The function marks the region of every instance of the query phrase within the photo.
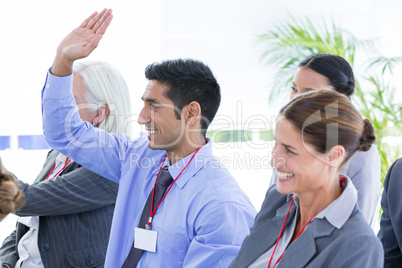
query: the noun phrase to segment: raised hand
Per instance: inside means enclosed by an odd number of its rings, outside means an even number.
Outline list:
[[[75,29],[62,40],[57,49],[57,53],[53,65],[51,69],[51,73],[57,76],[66,76],[72,73],[72,67],[75,60],[87,57],[98,45],[99,40],[100,40],[110,24],[113,17],[111,9],[103,9],[100,13],[96,12],[87,18],[79,27]]]

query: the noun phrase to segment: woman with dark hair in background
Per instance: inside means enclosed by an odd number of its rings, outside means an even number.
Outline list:
[[[292,90],[290,96],[291,99],[298,95],[306,92],[326,89],[338,91],[349,98],[353,95],[355,88],[355,81],[352,69],[348,62],[340,56],[328,54],[312,54],[301,61],[292,82]],[[340,173],[348,176],[352,181],[358,192],[358,206],[367,222],[373,226],[377,223],[379,208],[379,196],[381,185],[381,164],[379,154],[374,144],[368,152],[358,152],[351,157],[341,168]],[[276,172],[274,171],[271,185],[277,181]]]
[[[270,187],[260,211],[256,218],[250,233],[244,240],[239,253],[232,263],[230,267],[294,267],[383,267],[383,252],[381,244],[364,218],[357,205],[357,193],[356,189],[348,176],[340,174],[340,169],[353,155],[356,151],[368,151],[375,140],[373,127],[369,120],[363,120],[348,98],[332,90],[321,90],[297,96],[281,109],[277,121],[275,136],[276,140],[271,165],[277,168],[278,182]]]

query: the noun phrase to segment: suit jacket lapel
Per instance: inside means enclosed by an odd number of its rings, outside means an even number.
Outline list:
[[[248,259],[249,261],[248,266],[252,263],[273,246],[274,246],[276,242],[280,232],[288,210],[289,206],[289,202],[287,202],[276,210],[276,217],[269,219],[261,219],[262,223],[257,225],[258,230],[253,230],[255,235],[254,237],[250,237],[250,241],[254,241],[255,245],[248,244],[251,250],[247,253],[251,255]],[[293,204],[286,222],[285,229],[292,222],[295,215],[296,206]]]
[[[36,179],[35,182],[39,182],[45,180],[49,174],[52,168],[54,163],[55,163],[56,159],[59,154],[59,152],[54,150],[51,150],[49,153],[45,163],[42,170]],[[78,163],[74,162],[70,164],[63,170],[58,174],[61,175],[66,172],[69,172],[81,166]]]
[[[66,167],[59,175],[63,175],[61,174],[69,172],[71,171],[81,166],[81,165],[75,162],[73,162],[68,165]]]
[[[45,180],[47,177],[59,153],[60,152],[54,151],[56,150],[51,150],[48,154],[47,158],[45,162],[41,171],[35,180],[35,182],[39,182]]]
[[[317,238],[331,235],[335,228],[325,219],[315,219],[305,231],[301,234],[299,238],[290,245],[286,251],[282,259],[278,265],[278,267],[305,267],[316,254],[316,245],[315,241]]]

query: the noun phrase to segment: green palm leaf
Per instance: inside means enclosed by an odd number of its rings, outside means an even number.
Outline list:
[[[353,101],[363,116],[372,122],[377,136],[376,144],[382,161],[382,180],[384,179],[390,164],[396,160],[397,156],[390,151],[400,152],[399,148],[391,148],[381,140],[385,137],[391,124],[398,135],[402,134],[402,126],[398,123],[402,116],[402,106],[395,102],[395,88],[388,80],[387,74],[392,75],[394,68],[402,61],[402,57],[389,58],[376,54],[376,39],[359,40],[351,33],[339,27],[332,21],[328,24],[324,19],[320,22],[314,23],[308,18],[299,19],[290,15],[290,21],[276,25],[270,30],[258,37],[258,41],[266,46],[265,51],[262,56],[263,61],[270,66],[275,68],[276,72],[274,81],[275,85],[270,92],[269,102],[273,103],[277,97],[290,92],[284,88],[289,88],[294,74],[301,59],[313,53],[328,53],[338,55],[346,59],[356,71],[356,56],[369,55],[366,66],[365,77],[356,77],[355,90]]]

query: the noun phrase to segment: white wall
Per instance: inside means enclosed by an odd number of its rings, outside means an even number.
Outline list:
[[[2,63],[0,67],[1,78],[0,95],[2,102],[0,109],[1,118],[0,135],[11,133],[41,133],[40,91],[44,82],[46,72],[52,62],[57,45],[63,37],[93,11],[108,7],[113,8],[115,17],[108,31],[91,58],[110,61],[123,73],[131,90],[134,107],[134,112],[138,112],[141,104],[140,98],[146,83],[143,70],[149,63],[169,58],[184,57],[194,57],[206,62],[214,71],[222,88],[223,101],[218,114],[234,118],[235,123],[243,123],[256,114],[270,118],[287,99],[279,100],[277,107],[269,107],[267,99],[274,77],[273,71],[260,60],[264,47],[256,42],[256,37],[277,23],[288,20],[290,15],[308,17],[320,23],[322,18],[334,21],[360,38],[380,38],[381,42],[380,51],[387,56],[402,56],[400,28],[402,18],[399,14],[402,2],[395,0],[377,1],[371,0],[339,1],[335,2],[309,0],[303,1],[289,0],[285,1],[263,0],[240,1],[236,0],[171,0],[125,1],[88,0],[84,1],[72,0],[67,2],[44,0],[33,1],[23,0],[18,1],[2,0],[0,6],[2,13],[0,20],[2,39],[0,46]],[[242,110],[239,117],[238,104],[240,100]],[[364,71],[357,67],[356,73]],[[365,61],[364,54],[359,61]]]

